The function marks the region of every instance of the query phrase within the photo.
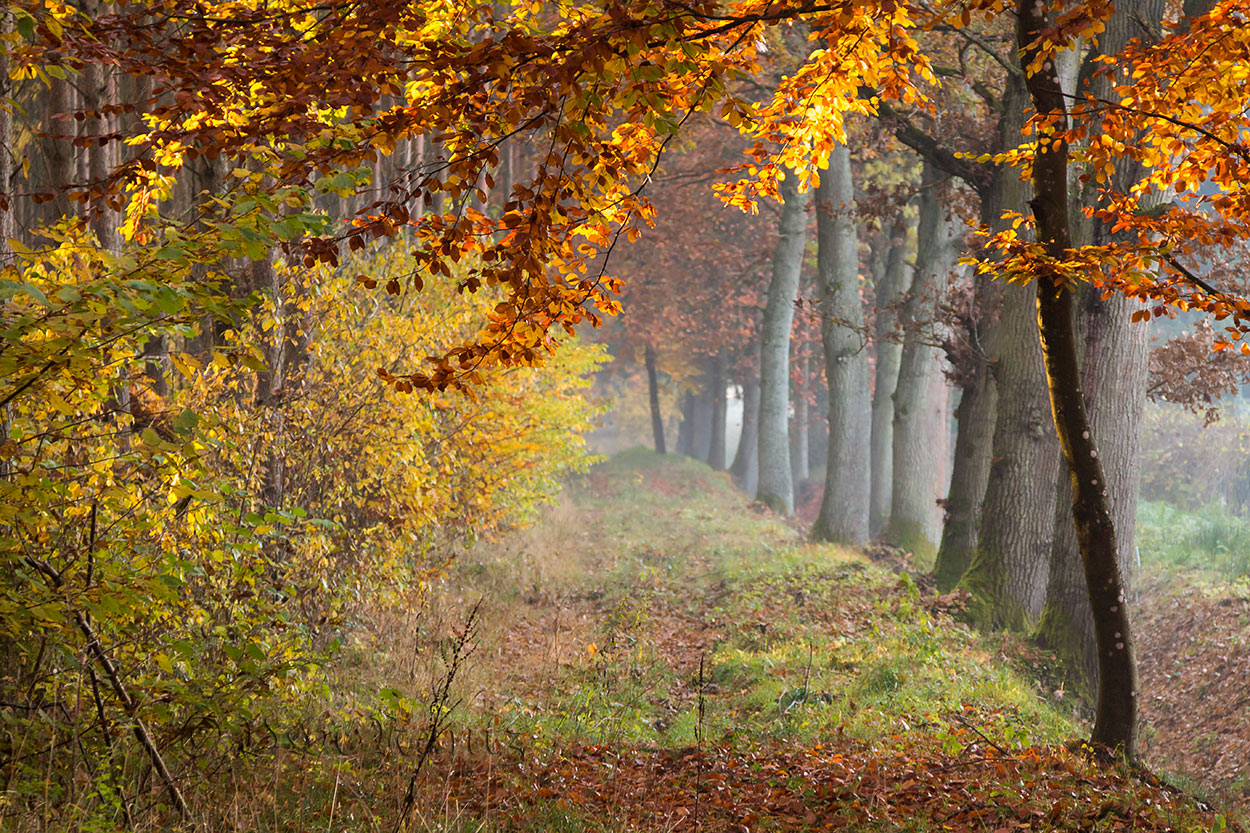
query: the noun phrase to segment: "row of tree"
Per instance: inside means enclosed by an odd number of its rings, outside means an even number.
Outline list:
[[[1098,741],[1131,753],[1135,720],[1132,643],[1121,575],[1133,506],[1135,414],[1145,347],[1130,298],[1214,313],[1226,348],[1250,328],[1250,304],[1195,272],[1195,256],[1250,237],[1250,159],[1243,147],[1250,43],[1243,0],[1229,0],[1174,21],[1153,4],[968,2],[939,8],[857,0],[423,2],[216,3],[192,0],[67,4],[19,0],[0,14],[6,94],[0,122],[3,252],[3,674],[24,722],[10,757],[29,789],[55,769],[58,794],[95,796],[71,806],[126,816],[144,788],[185,811],[178,770],[197,766],[207,737],[225,757],[249,746],[259,705],[316,682],[316,668],[361,599],[420,585],[448,548],[521,517],[563,470],[583,463],[575,430],[590,416],[576,390],[595,360],[571,336],[621,310],[620,256],[640,239],[659,257],[697,246],[709,281],[637,276],[631,303],[699,342],[715,320],[719,338],[685,351],[709,378],[705,423],[717,426],[731,377],[754,399],[758,496],[790,512],[804,435],[788,436],[796,320],[821,350],[799,351],[797,410],[813,406],[807,383],[824,370],[829,429],[820,537],[862,542],[876,520],[892,539],[935,554],[939,575],[972,589],[982,622],[1031,624],[1098,665]],[[703,149],[685,184],[724,166],[717,202],[755,212],[776,201],[777,218],[742,220],[689,202],[687,237],[646,235],[666,201],[656,186],[685,137]],[[932,428],[941,398],[935,354],[943,346],[962,391],[944,529],[925,525],[935,506],[907,467],[941,456]],[[969,286],[942,290],[961,248],[963,202],[987,230]],[[885,135],[919,154],[920,176],[864,172],[898,157],[880,153]],[[795,315],[812,217],[816,243],[813,301]],[[874,275],[871,315],[859,275]],[[115,726],[135,737],[123,755]],[[861,238],[875,252],[861,269]]]
[[[1050,199],[1065,221],[1035,239],[1059,252],[1126,247],[1138,241],[1107,195],[1129,193],[1148,173],[1141,157],[1092,161],[1103,169],[1076,168],[1074,193],[1067,194],[1067,164],[1043,187],[1004,163],[1037,125],[1040,95],[1066,114],[1065,99],[1107,102],[1133,73],[1123,66],[1100,72],[1122,49],[1150,47],[1167,24],[1161,2],[1118,3],[1084,53],[1056,56],[1054,80],[1043,82],[1014,63],[1016,39],[999,27],[932,34],[933,50],[953,63],[936,110],[880,104],[874,121],[860,120],[809,174],[817,184],[805,194],[795,173],[779,182],[780,207],[768,235],[758,214],[735,218],[736,235],[726,243],[722,219],[696,208],[687,183],[724,177],[726,166],[698,141],[655,180],[653,202],[665,208],[641,255],[626,255],[627,311],[618,341],[645,354],[655,447],[666,449],[657,368],[672,360],[686,385],[677,450],[731,471],[747,491],[782,514],[794,512],[794,482],[805,478],[811,456],[824,466],[824,490],[813,538],[862,545],[872,536],[911,551],[934,571],[939,588],[970,591],[969,617],[981,626],[1029,631],[1063,658],[1078,690],[1116,690],[1121,718],[1099,717],[1118,742],[1131,733],[1135,681],[1125,591],[1135,566],[1134,528],[1141,468],[1140,424],[1147,395],[1195,406],[1244,379],[1244,362],[1213,360],[1193,351],[1202,334],[1150,353],[1152,312],[1127,294],[1087,284],[1039,301],[1035,288],[1018,283],[1008,244],[1024,217]],[[742,390],[743,428],[735,456],[723,456],[726,384]],[[1100,145],[1124,127],[1096,122],[1082,126],[1077,147]],[[1167,190],[1141,195],[1134,210],[1148,217],[1169,208]],[[1039,325],[1063,328],[1069,313],[1049,305],[1072,306],[1072,323],[1043,354]],[[808,408],[817,403],[826,416],[820,442],[808,441]],[[948,381],[957,399],[953,448],[947,444]],[[1172,258],[1168,263],[1210,293],[1216,291]],[[1087,551],[1094,540],[1111,558],[1092,564]],[[1090,576],[1104,586],[1091,613]],[[813,375],[813,341],[825,361]],[[690,356],[696,356],[702,372],[689,376]]]

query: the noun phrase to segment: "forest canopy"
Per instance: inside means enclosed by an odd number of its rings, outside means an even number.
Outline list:
[[[789,515],[809,453],[786,438],[790,404],[805,415],[823,374],[828,412],[827,476],[814,536],[859,545],[877,533],[932,560],[939,581],[967,589],[972,618],[989,627],[1037,626],[1097,693],[1093,741],[1132,756],[1138,705],[1124,561],[1137,499],[1121,500],[1118,457],[1101,453],[1117,369],[1100,363],[1146,351],[1117,341],[1124,325],[1196,310],[1215,322],[1187,347],[1157,355],[1170,395],[1191,405],[1210,399],[1188,370],[1209,348],[1250,355],[1250,304],[1229,272],[1250,235],[1250,32],[1247,2],[1164,3],[841,0],[607,0],[536,2],[14,2],[3,11],[0,134],[1,377],[0,520],[4,678],[28,703],[12,715],[15,761],[74,737],[82,758],[112,768],[117,726],[127,725],[170,806],[187,813],[176,770],[195,766],[198,742],[245,745],[256,718],[298,721],[297,711],[268,710],[327,684],[326,667],[377,599],[414,604],[460,551],[528,521],[566,475],[590,465],[584,437],[602,409],[585,394],[609,352],[587,335],[624,312],[599,340],[645,356],[657,450],[665,450],[655,387],[661,352],[674,379],[707,375],[721,429],[706,442],[765,506]],[[890,366],[893,403],[924,402],[941,347],[970,414],[993,369],[999,411],[1045,412],[1055,444],[1001,454],[986,410],[979,450],[965,452],[967,501],[928,494],[873,489],[939,452],[875,392]],[[1017,566],[973,520],[987,516],[1041,515],[1043,557]],[[737,382],[755,400],[754,449],[726,459],[725,388]],[[48,753],[20,777],[74,786],[79,760]],[[799,311],[810,213],[816,224],[815,278]],[[893,460],[872,450],[876,424],[895,425]],[[860,285],[860,233],[874,250],[873,279]],[[1022,485],[1036,470],[1050,503],[1034,501]],[[957,292],[937,286],[967,266]],[[100,793],[128,818],[129,802]]]

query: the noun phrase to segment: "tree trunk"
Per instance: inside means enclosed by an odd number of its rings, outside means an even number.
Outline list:
[[[662,455],[666,453],[663,418],[660,407],[656,351],[652,346],[646,345],[644,353],[644,358],[648,382],[650,412],[655,452]]]
[[[1004,282],[991,276],[977,275],[975,279],[973,319],[969,326],[972,368],[966,377],[958,412],[956,442],[942,538],[934,573],[940,590],[947,591],[957,584],[973,561],[979,539],[983,505],[988,484],[998,407],[995,363],[1001,350]],[[1003,219],[1003,211],[1026,212],[1029,190],[1014,171],[998,169],[990,186],[982,191],[980,221],[997,232],[1009,223]],[[1022,79],[1013,75],[1006,80],[997,132],[997,146],[1000,151],[1015,147],[1020,139],[1028,97]]]
[[[18,230],[16,200],[11,196],[15,190],[18,168],[13,150],[14,144],[13,115],[8,107],[0,106],[0,192],[5,195],[9,203],[8,208],[0,211],[0,263],[8,264],[9,245],[8,240],[17,238]],[[0,50],[0,98],[7,100],[13,98],[13,83],[9,75],[8,48]],[[0,10],[0,39],[6,38],[12,29],[11,9],[7,6]],[[4,437],[8,436],[5,430]]]
[[[790,450],[792,480],[796,486],[810,479],[809,452],[809,421],[808,382],[810,370],[810,359],[805,350],[799,365],[799,371],[793,395],[794,408],[793,431]]]
[[[875,366],[871,410],[871,483],[869,523],[871,535],[881,535],[888,521],[892,496],[893,400],[903,346],[897,332],[898,307],[910,282],[907,258],[909,228],[905,217],[901,211],[893,224],[886,241],[888,248],[881,277],[876,287],[876,317],[874,331]]]
[[[1082,391],[1106,479],[1108,497],[1118,545],[1118,559],[1126,588],[1130,585],[1136,559],[1134,541],[1139,480],[1141,475],[1140,424],[1147,386],[1150,322],[1133,323],[1130,316],[1141,306],[1118,295],[1104,301],[1099,291],[1086,288],[1078,296],[1078,341],[1082,363]],[[1073,687],[1091,693],[1097,688],[1098,660],[1094,623],[1088,601],[1078,543],[1066,506],[1072,501],[1071,485],[1061,476],[1046,605],[1038,630],[1038,640],[1064,658]],[[1098,43],[1102,54],[1115,54],[1132,38],[1153,37],[1163,17],[1161,0],[1137,0],[1117,7]],[[1126,191],[1141,173],[1139,164],[1125,161],[1116,166],[1115,189]],[[1094,245],[1105,245],[1115,241],[1111,226],[1095,220],[1089,230]],[[1095,82],[1094,94],[1104,99],[1112,93],[1110,79],[1099,77]]]
[[[943,503],[948,491],[950,479],[952,416],[950,409],[950,392],[944,368],[942,354],[938,352],[938,371],[930,375],[926,403],[926,433],[930,438],[929,454],[934,463],[930,470],[928,479],[931,510],[924,518],[926,522],[923,531],[927,539],[934,542],[940,541],[944,518]]]
[[[70,203],[65,188],[75,180],[75,162],[71,142],[75,129],[75,121],[69,117],[70,105],[70,90],[68,82],[58,79],[50,79],[47,89],[43,91],[43,130],[52,135],[40,139],[42,177],[37,177],[32,173],[32,185],[40,189],[51,189],[54,193],[53,198],[39,205],[36,210],[36,222],[49,225],[70,213]]]
[[[1043,608],[1054,522],[1054,486],[1059,464],[1057,441],[1051,429],[1042,358],[1038,341],[1034,293],[1027,286],[1003,286],[999,321],[987,343],[993,363],[991,380],[997,395],[991,457],[973,558],[959,584],[974,594],[968,617],[983,627],[1006,627],[1022,630],[1034,623]],[[1028,94],[1021,79],[1010,78],[1005,95],[1004,144],[1018,141]],[[1002,211],[1025,212],[1030,190],[1011,172],[1004,173],[997,190],[1001,203],[995,225],[1001,228]]]
[[[268,445],[260,495],[262,503],[266,508],[281,508],[285,495],[285,421],[282,401],[286,358],[282,291],[280,278],[269,259],[254,261],[251,266],[252,280],[257,289],[270,295],[274,308],[275,325],[268,333],[270,341],[266,346],[266,367],[256,375],[257,394],[256,399],[267,419],[272,436]]]
[[[712,444],[712,431],[714,406],[711,383],[706,373],[700,378],[700,388],[694,399],[693,446],[693,457],[705,463],[709,461]]]
[[[1081,555],[1092,612],[1099,663],[1099,680],[1095,723],[1090,740],[1133,758],[1137,717],[1137,675],[1128,612],[1106,482],[1083,399],[1075,327],[1073,291],[1046,266],[1036,277],[1038,321],[1054,424],[1070,474],[1074,528]],[[1051,260],[1062,262],[1071,246],[1069,219],[1067,142],[1054,137],[1050,127],[1041,127],[1032,173],[1035,198],[1031,202],[1039,239]],[[1066,123],[1066,104],[1053,63],[1048,60],[1040,71],[1025,79],[1036,113]],[[1037,53],[1035,44],[1048,26],[1044,5],[1020,0],[1017,10],[1016,39],[1022,66],[1028,66]]]
[[[865,349],[863,310],[860,296],[857,222],[849,149],[839,144],[830,153],[828,170],[822,173],[816,193],[818,272],[822,339],[829,393],[829,445],[821,510],[811,532],[815,539],[861,545],[867,541],[870,491],[871,407],[870,403],[868,357]]]
[[[993,382],[990,364],[986,361],[977,361],[962,390],[962,394],[956,414],[957,428],[950,483],[947,495],[942,536],[935,562],[934,575],[940,590],[945,593],[956,586],[971,563],[977,543],[981,511],[988,477],[997,403],[997,391]]]
[[[731,469],[734,480],[745,493],[751,495],[755,494],[758,481],[758,417],[760,397],[759,381],[752,379],[743,386],[743,416],[742,427],[737,450]]]
[[[1077,342],[1083,354],[1081,388],[1105,477],[1107,495],[1118,547],[1117,556],[1125,588],[1136,564],[1134,539],[1141,467],[1140,418],[1144,410],[1150,334],[1148,323],[1131,323],[1131,314],[1139,305],[1118,295],[1103,302],[1100,291],[1088,289],[1080,293]],[[1098,659],[1095,628],[1085,581],[1079,543],[1071,521],[1072,488],[1061,474],[1059,480],[1055,525],[1045,607],[1037,631],[1039,643],[1055,651],[1065,662],[1074,689],[1095,692],[1098,679]]]
[[[792,514],[794,506],[793,482],[791,476],[788,429],[790,336],[806,238],[806,195],[799,192],[797,175],[787,172],[781,183],[782,203],[778,239],[773,260],[773,268],[761,330],[760,401],[758,432],[759,479],[756,498],[770,508],[785,515]]]
[[[983,627],[1004,627],[1021,630],[1031,625],[1042,611],[1053,527],[1054,485],[1058,467],[1058,449],[1050,421],[1042,359],[1038,341],[1035,308],[1029,286],[1011,285],[1005,288],[994,374],[998,402],[993,440],[993,453],[983,505],[976,552],[960,584],[974,596],[968,611],[969,618]]]
[[[937,535],[933,532],[940,523],[937,497],[932,488],[932,472],[944,464],[932,436],[932,377],[940,372],[938,353],[931,336],[941,287],[954,266],[958,227],[941,203],[939,191],[944,175],[927,162],[924,167],[917,241],[917,263],[900,319],[906,332],[894,396],[891,511],[884,539],[910,552],[921,566],[931,566],[937,550]]]
[[[709,465],[714,469],[720,471],[726,469],[726,412],[727,408],[725,371],[726,363],[723,354],[718,353],[713,362],[711,389],[712,409],[711,415]]]
[[[827,465],[829,439],[828,422],[829,397],[827,384],[815,384],[812,388],[811,404],[809,408],[808,453],[808,471],[823,470]],[[819,375],[823,378],[823,367]]]
[[[690,457],[694,457],[694,445],[693,440],[695,416],[695,399],[692,391],[688,390],[683,394],[681,421],[679,425],[676,453]]]

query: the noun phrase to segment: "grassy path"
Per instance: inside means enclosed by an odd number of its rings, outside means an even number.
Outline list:
[[[470,831],[693,830],[719,831],[852,830],[856,831],[1169,830],[1240,829],[1143,774],[1099,771],[1087,763],[1073,739],[1083,734],[1053,692],[1037,692],[1022,672],[1045,674],[1044,659],[1013,640],[980,638],[947,615],[959,600],[925,593],[906,575],[848,550],[807,544],[795,530],[747,505],[723,477],[692,461],[631,451],[596,469],[536,526],[462,560],[447,585],[459,588],[423,626],[424,649],[454,644],[469,606],[484,599],[476,651],[454,680],[461,697],[443,741],[418,778],[417,829]]]

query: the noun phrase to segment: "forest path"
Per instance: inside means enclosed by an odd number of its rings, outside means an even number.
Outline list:
[[[1148,776],[1098,770],[1064,744],[1082,731],[1019,672],[1043,671],[1044,658],[1013,639],[979,637],[947,616],[959,599],[922,592],[910,577],[845,549],[809,544],[790,526],[746,503],[725,477],[689,460],[634,450],[596,467],[536,526],[462,560],[448,584],[462,589],[441,611],[450,623],[479,597],[486,598],[479,650],[458,685],[467,695],[450,738],[421,776],[421,821],[427,829],[536,831],[1031,830],[1209,830],[1226,823]]]

